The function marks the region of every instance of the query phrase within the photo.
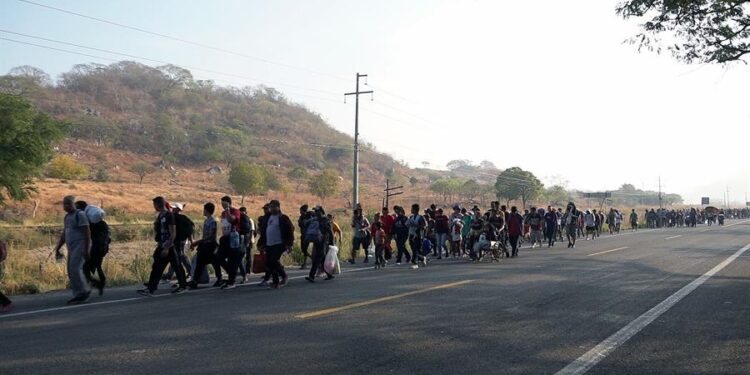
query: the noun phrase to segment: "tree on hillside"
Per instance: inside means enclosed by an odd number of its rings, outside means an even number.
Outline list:
[[[291,180],[297,182],[297,190],[299,190],[304,182],[308,180],[309,176],[309,173],[307,169],[302,167],[297,166],[287,172],[287,177]]]
[[[497,177],[495,185],[496,194],[498,199],[505,198],[507,205],[512,200],[521,199],[523,204],[524,209],[526,206],[526,202],[537,198],[543,191],[544,186],[533,173],[524,170],[518,167],[513,167],[505,170]]]
[[[338,191],[339,177],[337,172],[331,169],[327,169],[313,176],[309,180],[309,191],[318,197],[323,201],[327,198],[335,195]]]
[[[34,190],[32,183],[34,177],[38,176],[53,156],[52,144],[60,140],[65,136],[66,125],[38,112],[25,100],[13,95],[0,94],[0,150],[0,193],[0,205],[6,197],[17,200],[27,199],[29,192]]]
[[[496,170],[497,168],[493,162],[486,160],[484,160],[480,162],[480,168],[486,170]]]
[[[559,185],[554,185],[545,189],[544,194],[543,194],[546,201],[551,205],[556,206],[560,206],[564,205],[571,200],[570,193],[563,186]]]
[[[469,201],[473,201],[476,197],[480,195],[482,187],[476,180],[470,179],[465,181],[462,185],[460,189],[461,194],[465,199]]]
[[[419,183],[419,179],[417,177],[413,176],[409,178],[409,183],[412,188],[417,187],[415,186]]]
[[[266,171],[259,166],[254,164],[252,165],[244,160],[236,163],[231,169],[229,175],[229,182],[235,192],[241,196],[241,200],[240,204],[243,204],[245,196],[250,195],[257,195],[264,194],[268,189],[266,181]]]
[[[446,165],[446,167],[450,170],[456,170],[468,168],[472,167],[472,164],[470,160],[450,160]]]
[[[750,52],[750,0],[628,0],[619,4],[616,9],[617,14],[627,19],[634,18],[645,19],[641,26],[642,31],[629,41],[633,44],[638,45],[638,49],[644,48],[661,52],[664,44],[669,43],[666,48],[677,60],[687,63],[727,63],[735,61],[742,61],[744,56]]]
[[[66,155],[59,155],[54,157],[48,166],[46,171],[46,175],[52,178],[76,180],[84,179],[89,176],[89,169],[86,165],[79,163],[74,159]]]
[[[128,169],[131,172],[137,175],[139,179],[139,184],[142,184],[142,182],[145,177],[146,176],[156,172],[156,168],[152,165],[143,161],[139,161],[130,165]]]

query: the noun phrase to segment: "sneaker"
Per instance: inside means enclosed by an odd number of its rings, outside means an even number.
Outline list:
[[[148,297],[152,297],[154,296],[154,292],[147,288],[145,288],[143,289],[137,290],[137,293],[140,295]]]
[[[364,262],[365,263],[369,263],[369,256],[367,257],[365,257]],[[354,264],[353,262],[352,264]]]
[[[279,284],[280,287],[283,287],[287,285],[288,283],[288,276],[284,276],[281,280]]]
[[[0,307],[0,313],[7,313],[11,311],[14,307],[13,303],[12,302],[5,305],[1,306]]]
[[[75,297],[67,301],[66,305],[75,305],[83,303],[87,301],[89,296],[89,295],[87,292],[86,294],[78,296]]]
[[[306,280],[311,283],[314,283],[315,281],[315,279],[309,276],[306,276],[305,279]]]
[[[214,288],[223,286],[225,282],[226,281],[221,280],[217,280],[213,285]]]
[[[256,285],[259,287],[268,287],[269,285],[268,281],[266,280],[262,280],[261,282]]]
[[[411,267],[411,269],[417,269],[420,267],[416,264],[413,264]]]
[[[223,290],[228,290],[236,288],[236,285],[232,283],[226,283],[220,288]]]
[[[245,278],[244,276],[240,282],[240,284],[244,284],[248,282],[249,280],[247,276],[245,276]]]
[[[171,290],[171,294],[182,294],[186,292],[187,291],[186,287],[182,286],[180,286],[172,291]]]
[[[401,262],[396,262],[395,264],[396,266],[400,266],[401,264]]]
[[[197,283],[191,281],[191,282],[188,283],[187,286],[188,289],[193,290],[198,289],[199,287]]]

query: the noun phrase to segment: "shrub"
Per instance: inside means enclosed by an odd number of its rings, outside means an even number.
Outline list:
[[[48,166],[46,175],[49,177],[67,180],[78,180],[86,178],[89,176],[89,168],[85,165],[79,163],[69,156],[63,155],[59,155],[52,159],[52,160]]]

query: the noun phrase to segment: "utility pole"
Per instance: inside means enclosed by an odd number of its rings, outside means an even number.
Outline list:
[[[661,184],[661,180],[659,175],[659,194],[658,196],[660,209],[662,209],[663,208],[662,203],[662,199]]]
[[[359,95],[364,94],[372,94],[373,90],[365,91],[359,91],[360,78],[366,78],[367,74],[362,74],[356,73],[356,88],[355,92],[345,94],[345,100],[346,96],[355,95],[355,122],[354,143],[353,166],[353,192],[352,207],[355,208],[359,202],[359,196],[358,192],[359,182],[359,144],[358,140],[359,134],[358,130],[359,128],[358,120],[359,110]]]
[[[386,189],[384,190],[386,194],[384,200],[384,206],[382,207],[389,207],[389,199],[390,197],[399,195],[403,194],[403,191],[394,191],[397,190],[403,189],[403,186],[390,187],[388,178],[386,181]]]

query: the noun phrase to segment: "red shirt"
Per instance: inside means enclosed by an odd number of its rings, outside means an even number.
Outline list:
[[[240,211],[237,209],[232,207],[229,211],[231,216],[234,217],[234,222],[232,223],[238,233],[240,230]],[[226,219],[227,215],[226,211],[227,210],[223,211],[221,217],[222,219]]]
[[[521,215],[517,213],[510,213],[507,223],[508,225],[508,231],[509,235],[519,235],[522,233],[523,223],[523,219]]]
[[[390,235],[392,231],[395,220],[394,216],[390,215],[381,215],[381,219],[382,227],[386,235]]]

